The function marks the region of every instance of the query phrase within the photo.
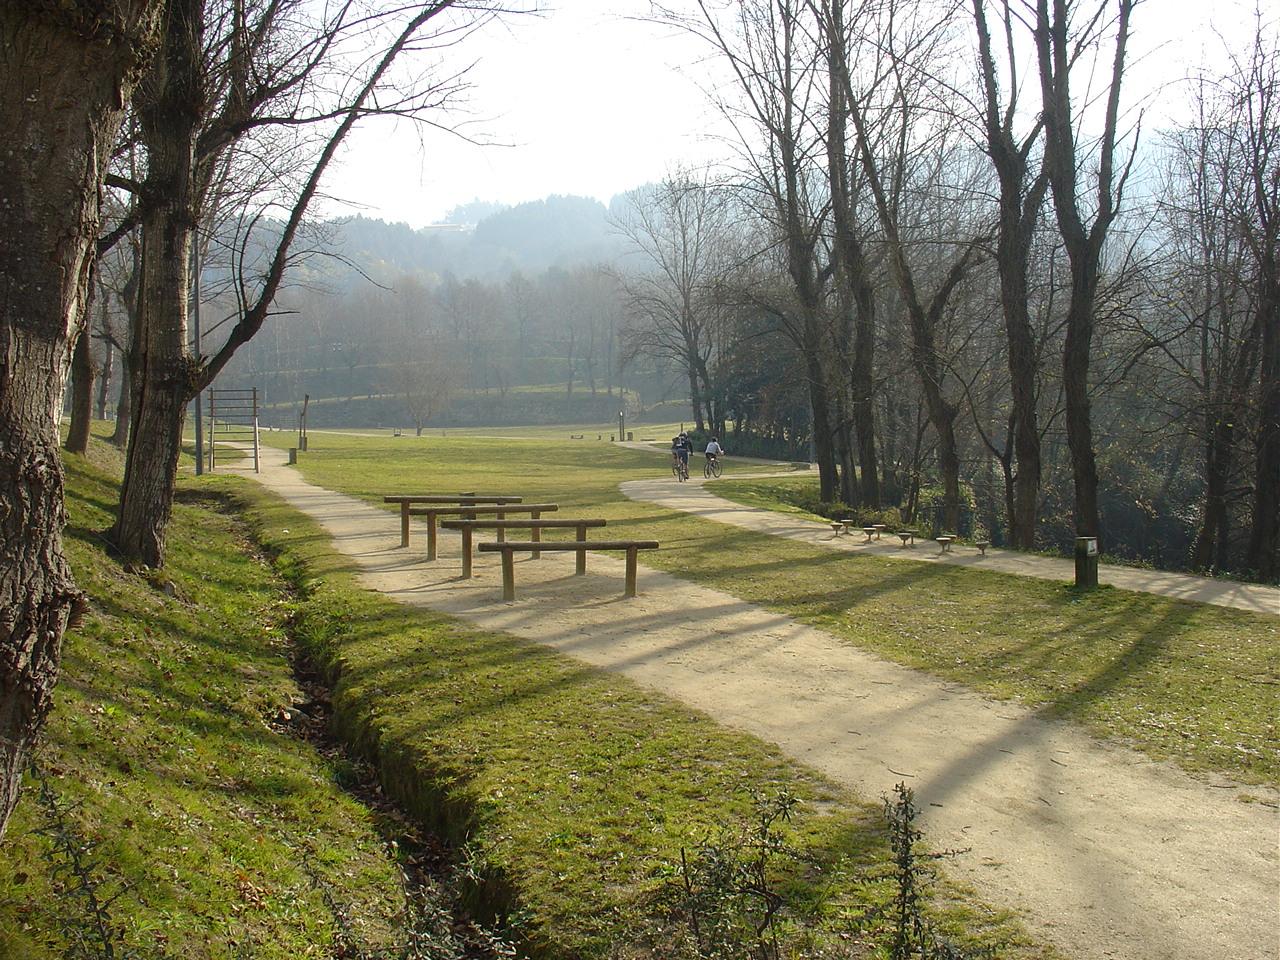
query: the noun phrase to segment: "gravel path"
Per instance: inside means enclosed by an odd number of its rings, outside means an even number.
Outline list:
[[[965,689],[872,657],[823,632],[732,597],[642,567],[638,599],[621,600],[621,560],[592,554],[587,577],[573,577],[571,554],[516,562],[517,601],[503,603],[495,554],[477,554],[475,580],[459,581],[459,541],[442,534],[440,560],[424,563],[420,530],[409,549],[400,549],[397,516],[302,481],[278,451],[266,451],[261,481],[324,525],[338,549],[358,562],[364,584],[396,599],[448,612],[486,629],[507,631],[628,677],[779,746],[786,753],[874,800],[903,780],[915,789],[930,842],[939,848],[970,848],[947,868],[994,903],[1020,910],[1035,935],[1056,945],[1069,957],[1147,960],[1278,960],[1280,790],[1235,785],[1223,778],[1198,779],[1121,746],[1097,743],[1071,724],[1049,721],[1013,704],[989,701]],[[678,491],[699,512],[724,509],[688,485]],[[626,485],[630,495],[661,495],[646,480]]]

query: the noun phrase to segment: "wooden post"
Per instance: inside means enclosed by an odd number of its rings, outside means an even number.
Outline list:
[[[511,601],[515,600],[514,583],[514,552],[511,548],[501,550],[502,560],[503,594],[504,601]]]
[[[636,594],[637,565],[638,551],[637,547],[628,547],[626,551],[626,564],[625,577],[624,598],[634,598]],[[586,555],[584,550],[580,555]]]
[[[497,530],[497,534],[496,538],[497,542],[505,542],[505,529],[500,526]],[[496,520],[501,521],[505,519],[505,514],[500,511],[495,514]]]
[[[437,556],[437,513],[433,510],[426,511],[427,523],[427,554],[426,559],[433,562]]]
[[[536,527],[531,528],[530,537],[531,541],[540,542],[540,529]],[[530,515],[531,521],[537,521],[540,517],[540,511],[533,511]],[[536,559],[540,558],[541,553],[538,549],[531,551],[531,558]]]
[[[580,549],[577,553],[576,560],[575,575],[585,575],[586,569],[586,549]],[[581,525],[576,528],[577,538],[580,542],[586,540],[586,525]]]
[[[468,527],[463,527],[462,532],[462,550],[463,554],[462,565],[462,579],[470,579],[472,576],[472,528]]]
[[[407,500],[400,503],[401,539],[401,547],[408,547],[409,543],[410,519],[410,505]]]

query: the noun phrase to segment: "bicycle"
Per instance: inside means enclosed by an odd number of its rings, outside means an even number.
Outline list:
[[[719,456],[713,455],[706,458],[704,465],[704,478],[719,478],[722,473],[722,465]]]
[[[672,472],[679,482],[685,482],[689,477],[687,465],[679,455],[673,454]]]

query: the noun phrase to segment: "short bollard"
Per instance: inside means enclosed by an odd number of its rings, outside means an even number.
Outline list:
[[[1075,583],[1077,587],[1096,587],[1098,583],[1098,543],[1096,537],[1076,537],[1075,542]]]
[[[288,448],[288,464],[293,465],[297,463],[298,448],[294,447]]]

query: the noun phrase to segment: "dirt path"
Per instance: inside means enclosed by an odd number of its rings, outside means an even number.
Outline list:
[[[730,596],[642,568],[637,600],[621,601],[621,561],[593,554],[586,577],[573,577],[570,556],[553,554],[516,564],[517,601],[503,603],[495,555],[478,554],[475,580],[459,581],[459,541],[443,534],[441,560],[424,564],[420,530],[409,549],[400,549],[397,516],[304,482],[277,451],[267,451],[261,481],[328,528],[338,549],[358,562],[366,585],[404,602],[446,611],[485,628],[511,632],[630,678],[777,745],[787,753],[873,800],[904,780],[916,790],[930,841],[939,848],[971,848],[947,868],[994,903],[1021,910],[1033,932],[1074,958],[1132,958],[1136,960],[1277,960],[1279,791],[1195,779],[1125,748],[1097,743],[1070,724],[1048,722],[1015,705],[988,701],[968,691],[864,654],[829,635]]]

